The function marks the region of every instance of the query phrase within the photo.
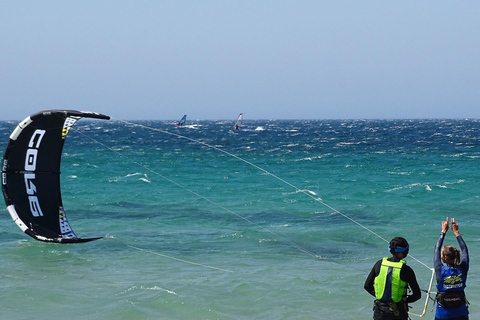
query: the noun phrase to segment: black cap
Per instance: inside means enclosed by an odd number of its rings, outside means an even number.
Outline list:
[[[390,242],[389,246],[389,250],[392,254],[396,252],[402,252],[406,254],[408,254],[409,249],[409,245],[406,239],[402,237],[394,237]]]

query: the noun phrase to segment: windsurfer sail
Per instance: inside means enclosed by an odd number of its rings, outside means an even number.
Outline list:
[[[241,124],[242,124],[243,120],[243,113],[240,113],[238,116],[234,126],[234,129],[237,130],[239,129]]]
[[[188,116],[184,115],[179,122],[175,124],[176,127],[180,127],[184,125],[186,121],[186,117]]]
[[[66,136],[74,124],[81,118],[109,119],[110,117],[102,114],[69,110],[46,110],[27,117],[13,131],[3,156],[1,172],[2,178],[2,189],[8,211],[12,218],[22,231],[35,239],[46,242],[69,243],[86,242],[102,238],[78,238],[73,231],[68,222],[62,202],[60,184],[60,160]]]

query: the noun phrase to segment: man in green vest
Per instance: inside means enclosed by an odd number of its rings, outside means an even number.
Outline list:
[[[412,268],[408,266],[403,259],[408,255],[409,245],[405,238],[399,237],[395,237],[390,241],[389,250],[392,255],[390,258],[385,257],[377,262],[373,267],[366,280],[364,287],[366,291],[376,298],[373,309],[373,319],[378,320],[408,320],[408,303],[413,303],[421,298],[421,291],[417,282],[415,274]],[[407,289],[411,289],[412,294],[407,296]]]

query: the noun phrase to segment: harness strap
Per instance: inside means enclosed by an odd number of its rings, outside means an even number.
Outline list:
[[[444,292],[437,292],[436,299],[439,305],[446,309],[459,307],[460,306],[468,303],[466,298],[465,295],[464,291],[446,291]]]

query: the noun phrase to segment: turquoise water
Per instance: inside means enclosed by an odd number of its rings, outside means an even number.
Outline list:
[[[38,242],[23,234],[4,209],[0,219],[0,275],[3,288],[0,295],[1,319],[244,319],[370,319],[373,298],[362,289],[364,281],[373,264],[388,253],[386,241],[398,235],[408,239],[411,249],[407,261],[415,270],[421,287],[427,289],[431,274],[433,248],[445,217],[455,217],[470,250],[471,268],[467,289],[472,319],[480,319],[475,297],[480,294],[477,263],[480,192],[480,120],[344,120],[246,121],[242,130],[234,131],[232,121],[190,121],[186,127],[176,128],[173,121],[93,121],[81,120],[68,135],[62,159],[62,192],[64,204],[71,226],[79,237],[105,236],[101,240],[83,244],[65,245]],[[4,149],[16,122],[0,122],[0,150]],[[426,295],[412,307],[414,312],[421,314]],[[447,234],[446,243],[456,244],[452,234]],[[433,318],[430,303],[426,317]]]

